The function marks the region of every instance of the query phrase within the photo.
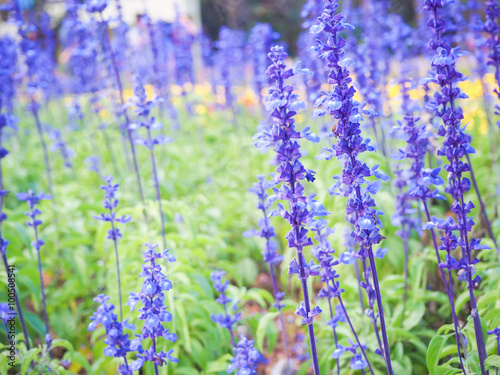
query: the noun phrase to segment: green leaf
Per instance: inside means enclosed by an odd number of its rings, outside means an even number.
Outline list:
[[[262,352],[263,350],[264,339],[265,339],[268,329],[267,330],[268,325],[279,315],[278,311],[273,313],[268,313],[263,316],[259,321],[256,334],[256,346],[259,351]]]
[[[30,365],[30,364],[37,355],[41,352],[41,348],[34,348],[29,350],[23,358],[22,360],[21,371],[21,375],[26,375]]]
[[[491,355],[493,356],[489,356],[485,361],[485,364],[487,367],[500,368],[500,356],[496,355]]]
[[[447,341],[451,334],[444,336],[439,335],[434,337],[431,341],[428,348],[426,357],[426,361],[429,372],[430,375],[436,375],[438,370],[439,361],[441,357],[441,353],[446,344]]]

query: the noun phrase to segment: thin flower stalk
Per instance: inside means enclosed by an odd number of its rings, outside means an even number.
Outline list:
[[[118,240],[122,238],[121,231],[116,226],[117,223],[124,224],[130,222],[132,218],[131,216],[122,215],[121,217],[117,217],[116,209],[119,202],[116,196],[119,186],[119,184],[113,184],[113,176],[103,176],[106,184],[101,186],[101,189],[106,193],[104,194],[103,207],[108,212],[102,213],[98,216],[92,216],[97,220],[110,223],[111,228],[107,231],[107,238],[113,241],[114,246],[117,275],[119,301],[120,317],[120,322],[123,321],[123,313],[122,302],[121,285],[120,268],[118,248]]]
[[[338,141],[334,147],[326,149],[320,157],[329,160],[335,156],[344,160],[342,176],[336,176],[337,181],[329,191],[335,195],[339,193],[335,192],[339,187],[348,198],[346,207],[350,222],[355,225],[355,229],[351,234],[360,247],[359,254],[364,262],[368,261],[369,265],[365,267],[365,282],[368,282],[368,271],[372,274],[375,298],[377,303],[382,341],[382,354],[385,360],[389,375],[394,375],[392,365],[386,325],[379,282],[373,249],[373,245],[379,244],[384,238],[380,233],[381,222],[379,218],[382,212],[376,210],[375,200],[371,197],[380,187],[380,181],[368,182],[366,178],[372,176],[386,181],[389,177],[377,170],[378,165],[370,169],[367,165],[358,159],[358,154],[375,149],[361,136],[360,123],[363,119],[363,115],[372,113],[364,109],[352,99],[355,92],[347,67],[355,62],[351,58],[345,57],[344,49],[346,42],[339,34],[346,29],[353,29],[352,25],[347,24],[343,14],[335,14],[339,5],[337,0],[325,0],[325,7],[322,16],[318,19],[319,23],[311,27],[310,32],[316,34],[323,32],[328,36],[329,44],[325,44],[319,39],[315,40],[317,44],[314,49],[321,52],[321,56],[330,70],[328,77],[333,89],[329,92],[322,91],[314,106],[323,107],[314,112],[319,116],[330,114],[336,121],[332,128],[332,132]]]
[[[144,321],[144,325],[141,330],[141,334],[135,334],[136,338],[131,343],[131,350],[138,352],[137,359],[133,364],[135,369],[142,367],[145,362],[151,362],[154,364],[155,374],[159,374],[159,366],[167,365],[170,362],[177,363],[178,359],[172,356],[174,350],[171,349],[166,352],[158,349],[159,339],[161,338],[174,343],[178,338],[176,334],[165,328],[164,324],[172,322],[172,315],[165,304],[165,292],[172,290],[173,286],[162,271],[162,267],[156,261],[162,259],[168,262],[176,262],[175,257],[169,253],[168,249],[160,253],[156,250],[158,245],[145,243],[147,250],[143,252],[143,258],[142,272],[139,274],[143,281],[141,292],[137,293],[131,292],[127,304],[133,312],[139,303],[143,306],[138,311],[139,313],[138,318]],[[151,340],[151,346],[147,349],[142,348],[145,341]]]
[[[473,251],[488,248],[480,243],[479,239],[469,239],[469,232],[473,230],[474,222],[469,215],[474,206],[472,202],[465,202],[464,195],[470,189],[471,181],[463,174],[471,170],[470,164],[461,160],[464,155],[476,152],[470,144],[471,138],[465,131],[465,126],[461,125],[463,114],[462,108],[455,103],[455,99],[464,99],[468,96],[462,92],[456,83],[463,80],[463,75],[455,69],[455,60],[464,54],[459,47],[451,48],[447,40],[443,37],[447,24],[441,13],[447,2],[440,0],[426,0],[424,8],[432,14],[428,25],[435,33],[429,44],[429,48],[437,53],[432,60],[433,71],[429,81],[439,84],[440,90],[436,92],[432,103],[436,116],[442,119],[443,124],[438,128],[438,135],[444,138],[442,146],[438,151],[438,156],[446,157],[449,164],[445,165],[444,169],[449,175],[449,180],[445,190],[454,200],[450,210],[456,215],[456,222],[450,223],[448,218],[449,232],[447,236],[448,242],[456,241],[462,252],[462,258],[458,263],[450,255],[446,267],[458,270],[458,279],[466,282],[470,297],[471,313],[473,319],[481,373],[486,375],[485,362],[487,356],[482,328],[474,290],[481,278],[475,274],[476,270],[474,264],[478,262],[477,258],[473,260]],[[452,232],[458,232],[458,239]],[[440,227],[439,223],[435,226]]]
[[[312,363],[315,375],[319,375],[319,367],[313,322],[314,316],[321,314],[321,309],[317,306],[313,308],[311,306],[307,280],[309,276],[317,275],[313,261],[307,263],[303,254],[306,247],[313,244],[306,227],[309,216],[302,180],[314,181],[314,172],[305,168],[300,160],[301,156],[299,138],[305,138],[318,143],[319,138],[309,132],[307,127],[300,132],[296,130],[294,115],[306,105],[298,100],[298,96],[294,91],[293,87],[287,84],[286,80],[297,74],[308,74],[308,71],[300,68],[300,64],[296,64],[293,69],[288,69],[284,61],[287,55],[282,47],[276,46],[271,48],[269,56],[272,62],[268,69],[267,74],[274,84],[269,90],[269,94],[266,99],[266,107],[271,114],[272,122],[272,127],[256,135],[257,145],[265,149],[273,146],[277,156],[278,167],[274,179],[280,187],[274,187],[272,201],[279,199],[288,201],[291,208],[287,210],[279,203],[277,209],[269,212],[270,217],[280,215],[290,224],[291,228],[286,235],[289,248],[295,248],[297,257],[291,261],[288,273],[297,275],[302,285],[303,300],[295,312],[302,318],[302,324],[307,324]]]
[[[27,192],[18,193],[17,197],[19,201],[24,201],[28,204],[29,210],[25,213],[29,220],[26,224],[29,227],[33,228],[35,239],[32,243],[32,246],[36,249],[38,262],[38,268],[40,280],[40,285],[42,298],[44,321],[46,334],[44,340],[49,348],[52,340],[49,330],[48,317],[47,312],[45,287],[43,281],[42,265],[40,252],[41,248],[45,243],[39,236],[39,232],[38,227],[42,224],[41,220],[37,218],[41,213],[37,206],[41,200],[46,200],[51,199],[51,196],[44,193],[35,194],[31,189]]]
[[[236,343],[233,331],[233,326],[238,322],[241,317],[241,312],[236,312],[233,316],[229,311],[229,307],[232,301],[229,297],[228,299],[226,292],[229,285],[229,281],[223,279],[226,273],[225,271],[220,270],[211,273],[210,278],[213,284],[214,289],[219,293],[219,295],[216,300],[220,304],[224,307],[224,313],[216,314],[212,314],[211,317],[215,324],[219,324],[223,328],[227,329],[230,335],[231,343],[233,348],[236,347]]]
[[[165,226],[160,189],[160,185],[154,150],[154,147],[158,145],[170,142],[172,140],[162,135],[153,137],[152,130],[157,130],[162,128],[164,126],[159,122],[155,121],[155,117],[150,117],[151,108],[155,106],[156,103],[163,101],[163,98],[158,98],[150,102],[147,98],[146,92],[142,84],[139,79],[134,91],[135,97],[132,103],[135,107],[135,112],[137,116],[136,122],[130,125],[132,130],[136,130],[139,128],[146,128],[146,138],[139,137],[138,135],[133,143],[145,146],[149,150],[153,174],[153,178],[161,225],[162,239],[163,247],[167,248]]]
[[[339,354],[338,351],[341,347],[338,341],[336,329],[339,323],[347,321],[358,345],[362,353],[364,366],[362,368],[368,367],[371,374],[374,374],[373,370],[366,354],[365,348],[361,343],[348,314],[341,296],[344,291],[340,286],[340,282],[337,280],[340,276],[334,267],[342,262],[332,256],[335,252],[328,239],[329,235],[334,234],[334,229],[329,228],[325,219],[311,219],[308,224],[311,231],[315,233],[315,238],[317,245],[313,246],[311,251],[313,255],[318,261],[320,279],[325,284],[318,294],[318,298],[326,298],[328,302],[330,314],[330,320],[326,323],[332,327],[333,334],[336,347],[336,351],[333,357],[337,360],[337,373],[340,374]],[[314,196],[310,196],[308,200],[309,209],[312,216],[325,216],[329,214],[321,203],[315,200]],[[336,307],[336,311],[334,316],[332,305],[332,299],[337,299],[339,303]]]
[[[278,254],[276,242],[272,239],[276,237],[275,230],[268,217],[268,212],[271,204],[268,200],[269,196],[266,191],[275,185],[275,181],[266,181],[264,176],[259,176],[257,181],[249,191],[257,195],[258,201],[257,208],[261,211],[263,215],[259,222],[260,230],[252,229],[243,233],[244,237],[254,236],[258,236],[265,239],[265,246],[262,255],[269,267],[275,302],[273,305],[277,309],[279,313],[285,351],[289,362],[289,351],[287,333],[286,327],[282,310],[284,306],[281,301],[284,297],[285,293],[280,291],[276,279],[275,270],[283,260],[283,256]]]
[[[105,329],[105,338],[104,343],[108,346],[104,349],[103,354],[110,357],[123,358],[123,363],[118,368],[118,373],[122,375],[132,375],[134,371],[138,370],[141,368],[135,360],[130,366],[127,360],[127,353],[132,352],[131,347],[131,343],[128,333],[124,333],[124,327],[133,331],[136,327],[126,320],[122,322],[117,320],[117,316],[114,312],[115,308],[113,304],[107,303],[111,297],[101,294],[93,299],[100,305],[90,318],[91,322],[88,327],[88,331],[94,331],[99,324],[103,325]]]
[[[114,73],[115,82],[118,89],[118,91],[121,108],[120,112],[125,120],[125,127],[130,145],[134,167],[135,174],[138,187],[143,208],[143,212],[147,222],[148,220],[147,213],[145,207],[145,201],[144,194],[140,177],[138,164],[134,141],[131,126],[131,122],[127,112],[126,104],[124,99],[123,88],[115,52],[111,43],[107,21],[105,21],[102,13],[106,7],[107,3],[103,3],[103,5],[95,8],[91,7],[88,10],[93,13],[99,13],[100,19],[100,25],[101,31],[104,35],[104,44],[110,60],[112,69]]]

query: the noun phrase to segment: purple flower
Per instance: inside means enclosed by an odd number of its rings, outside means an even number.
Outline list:
[[[237,369],[236,375],[257,375],[257,365],[262,361],[262,357],[260,353],[254,346],[254,340],[248,340],[245,336],[241,336],[237,346],[233,348],[234,354],[234,358],[230,360],[231,363],[228,368],[227,373],[232,373]]]
[[[454,200],[450,210],[456,215],[456,222],[450,218],[443,222],[438,222],[437,226],[445,231],[440,248],[446,250],[450,259],[449,251],[457,246],[461,248],[462,258],[459,262],[461,270],[460,278],[467,282],[469,291],[481,371],[485,374],[484,362],[487,356],[474,292],[474,288],[480,280],[479,276],[473,277],[472,266],[473,268],[472,242],[468,239],[475,223],[470,216],[471,211],[475,206],[470,202],[466,202],[464,196],[470,189],[471,181],[464,175],[471,170],[468,159],[464,162],[461,158],[475,152],[470,144],[471,138],[465,131],[466,126],[462,126],[463,113],[462,108],[456,103],[456,99],[464,99],[468,96],[462,92],[458,86],[458,82],[463,81],[464,77],[455,67],[456,60],[465,53],[458,47],[452,48],[444,36],[449,24],[442,15],[442,9],[450,2],[443,0],[426,0],[424,8],[430,12],[431,18],[428,25],[436,33],[429,43],[429,49],[436,53],[432,60],[433,71],[428,80],[437,84],[441,89],[435,93],[431,104],[435,111],[435,115],[443,121],[438,130],[438,135],[443,137],[442,145],[437,154],[446,158],[449,164],[444,165],[444,169],[448,174],[448,181],[445,190]],[[475,240],[474,245],[478,246],[480,240]],[[452,233],[457,232],[459,237]]]
[[[96,296],[93,300],[99,304],[97,309],[90,318],[91,322],[88,327],[88,331],[93,331],[100,324],[104,326],[105,330],[105,338],[104,343],[108,346],[103,350],[104,355],[118,358],[122,357],[124,360],[124,364],[119,365],[119,370],[120,374],[128,374],[129,366],[126,359],[127,353],[131,352],[131,343],[128,333],[124,333],[125,328],[133,330],[136,328],[126,320],[123,323],[119,322],[117,316],[114,312],[115,306],[107,302],[110,297],[103,294]]]
[[[337,0],[325,0],[325,6],[323,14],[318,19],[319,23],[310,29],[310,33],[324,33],[328,39],[328,43],[324,43],[321,39],[317,39],[314,49],[320,53],[330,71],[328,83],[332,84],[332,89],[328,92],[323,91],[315,104],[319,109],[319,115],[330,114],[335,122],[332,129],[333,134],[338,140],[335,146],[325,149],[325,158],[329,159],[335,156],[343,162],[343,171],[336,184],[332,188],[332,192],[339,188],[348,197],[346,208],[349,221],[356,227],[351,235],[360,247],[359,254],[362,259],[369,259],[370,269],[373,274],[374,292],[378,307],[383,341],[383,351],[389,374],[393,373],[381,296],[374,259],[373,245],[380,243],[384,238],[380,233],[381,222],[379,217],[382,213],[376,209],[375,201],[371,196],[367,178],[371,177],[386,180],[386,176],[378,172],[376,167],[371,169],[358,158],[361,153],[374,150],[368,141],[362,138],[360,126],[364,114],[370,114],[352,99],[355,92],[348,68],[351,62],[347,62],[344,50],[346,43],[340,33],[347,29],[353,28],[346,20],[344,14],[335,14],[339,5]],[[371,289],[368,277],[368,272],[365,272],[365,284],[368,293]]]
[[[172,322],[172,316],[165,305],[165,292],[172,289],[172,284],[163,273],[160,265],[155,262],[161,258],[171,263],[176,260],[167,250],[162,253],[156,251],[158,245],[152,244],[145,244],[147,250],[143,252],[144,263],[142,266],[142,271],[139,276],[143,279],[142,290],[138,293],[131,292],[127,303],[133,312],[139,303],[143,306],[138,309],[139,314],[138,319],[145,321],[140,334],[135,334],[136,338],[132,341],[131,346],[133,350],[138,352],[138,365],[147,362],[153,362],[155,367],[162,366],[168,362],[179,362],[176,358],[172,357],[173,349],[166,352],[157,350],[158,339],[162,338],[172,342],[177,341],[177,335],[164,327],[164,324]],[[147,349],[143,349],[142,344],[150,338],[153,344]]]
[[[290,225],[291,229],[286,235],[289,247],[296,249],[297,257],[290,264],[289,273],[297,273],[301,281],[304,301],[297,311],[302,316],[308,327],[313,365],[317,375],[319,370],[313,324],[307,284],[307,277],[316,273],[312,262],[307,264],[303,255],[304,248],[313,244],[305,226],[309,217],[304,189],[301,181],[312,176],[313,172],[305,168],[300,161],[301,156],[299,138],[311,138],[307,128],[302,131],[296,130],[294,117],[297,112],[305,107],[304,103],[300,102],[292,86],[287,85],[286,80],[298,74],[308,74],[309,72],[303,69],[297,63],[293,69],[287,68],[284,61],[287,55],[282,47],[276,46],[271,48],[269,55],[272,62],[267,70],[267,74],[274,84],[269,90],[269,94],[265,100],[267,108],[271,116],[273,123],[271,128],[257,135],[259,147],[266,148],[273,147],[276,154],[278,165],[274,179],[278,187],[273,188],[275,195],[272,199],[287,200],[291,207],[287,210],[279,203],[278,210],[268,213],[272,216],[279,213]]]
[[[224,313],[216,314],[212,314],[211,317],[214,323],[218,324],[229,331],[231,340],[233,347],[236,346],[233,331],[233,326],[237,324],[237,323],[241,317],[241,313],[235,313],[233,316],[229,311],[229,305],[231,304],[232,300],[227,297],[226,292],[229,285],[229,281],[223,279],[226,273],[225,271],[221,270],[219,271],[211,272],[211,280],[213,284],[214,289],[219,293],[219,297],[215,300],[224,307]]]
[[[28,205],[30,210],[24,214],[30,219],[27,223],[27,226],[33,228],[35,236],[35,240],[32,242],[32,246],[37,250],[38,266],[43,307],[44,319],[46,333],[45,337],[50,339],[47,310],[46,305],[46,300],[45,289],[42,276],[42,267],[40,251],[45,242],[39,238],[39,234],[38,227],[42,224],[41,220],[37,218],[42,212],[36,207],[41,200],[46,200],[51,199],[51,195],[47,195],[43,192],[36,194],[31,190],[17,194],[18,201],[25,201]],[[46,341],[48,346],[50,346],[50,340]]]

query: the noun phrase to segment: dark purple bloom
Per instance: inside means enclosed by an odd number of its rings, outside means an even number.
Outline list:
[[[337,0],[325,0],[324,12],[319,19],[319,23],[311,27],[310,33],[325,33],[328,37],[328,43],[324,43],[321,39],[317,39],[314,49],[319,52],[330,70],[328,83],[332,85],[332,90],[328,92],[322,92],[315,105],[321,108],[316,112],[319,117],[329,113],[335,121],[332,132],[338,140],[336,145],[331,148],[327,148],[320,158],[330,159],[335,156],[343,161],[343,171],[342,176],[337,177],[337,181],[330,190],[333,194],[338,188],[348,198],[346,208],[349,221],[355,226],[352,236],[359,245],[359,254],[364,263],[369,260],[370,269],[365,268],[365,286],[367,293],[377,300],[383,345],[379,345],[385,358],[389,375],[393,373],[381,296],[373,252],[373,245],[379,244],[384,238],[380,233],[381,222],[378,216],[383,213],[376,209],[376,204],[371,195],[370,183],[366,178],[373,177],[384,181],[389,178],[378,170],[378,165],[370,168],[359,159],[359,155],[367,151],[373,151],[370,140],[362,138],[360,126],[364,114],[370,114],[352,99],[355,92],[348,68],[353,62],[351,58],[345,56],[344,50],[346,43],[340,33],[344,30],[353,28],[346,20],[344,14],[335,14],[339,5]],[[370,285],[368,270],[372,273],[374,289]],[[378,318],[373,314],[374,319]]]
[[[465,131],[466,126],[462,126],[463,113],[462,108],[456,104],[456,99],[464,99],[468,96],[459,89],[458,82],[463,81],[464,77],[455,67],[456,59],[465,54],[459,47],[451,48],[449,42],[443,35],[450,25],[442,15],[443,9],[449,2],[444,0],[426,0],[424,8],[432,14],[428,26],[436,33],[429,43],[429,49],[436,53],[432,60],[433,71],[428,81],[436,83],[441,89],[434,94],[434,99],[430,104],[434,109],[436,117],[441,118],[442,124],[438,130],[438,135],[444,138],[441,147],[438,151],[438,155],[446,158],[448,162],[443,168],[448,174],[448,183],[445,190],[454,200],[450,210],[456,215],[456,222],[450,218],[444,223],[437,224],[446,227],[442,246],[446,249],[459,246],[461,250],[462,258],[459,263],[461,269],[465,269],[465,274],[462,278],[467,282],[469,292],[477,344],[479,359],[482,374],[486,373],[484,362],[487,355],[478,311],[474,292],[474,288],[480,280],[479,276],[473,277],[473,253],[480,240],[468,240],[474,224],[469,212],[475,207],[471,202],[465,202],[464,195],[470,190],[471,182],[465,175],[471,168],[468,161],[462,161],[463,157],[475,152],[470,144],[471,138]],[[452,232],[458,232],[459,236],[455,236]]]
[[[486,44],[487,44],[489,51],[488,56],[489,60],[487,64],[493,66],[495,70],[495,78],[498,86],[494,90],[495,93],[499,102],[495,107],[495,114],[500,117],[500,2],[497,0],[486,0],[484,4],[485,7],[484,12],[486,16],[486,20],[483,26],[483,31],[489,34]],[[497,125],[500,129],[500,119],[497,123]]]
[[[296,64],[294,69],[287,68],[284,61],[287,55],[282,47],[276,46],[271,48],[269,56],[272,62],[268,69],[267,74],[274,84],[269,90],[269,94],[265,100],[267,108],[273,121],[272,127],[255,136],[258,146],[265,149],[272,146],[277,156],[278,167],[274,176],[275,183],[280,186],[272,188],[276,196],[271,198],[288,201],[291,208],[287,210],[279,203],[277,210],[272,211],[268,214],[272,216],[281,215],[292,227],[286,235],[289,248],[296,248],[297,258],[290,263],[289,273],[297,273],[302,285],[303,299],[303,305],[298,307],[297,313],[302,316],[308,327],[312,358],[315,374],[319,374],[319,370],[313,324],[313,317],[318,311],[311,308],[307,283],[307,276],[317,274],[313,261],[307,264],[303,255],[305,247],[312,245],[312,241],[307,233],[306,224],[310,215],[307,208],[304,187],[301,182],[306,178],[311,179],[315,172],[305,169],[300,160],[301,156],[299,140],[301,138],[318,141],[317,137],[309,132],[309,127],[300,132],[296,130],[294,117],[297,112],[305,107],[304,103],[299,101],[293,87],[287,84],[286,80],[297,74],[309,74],[307,70],[301,69],[300,64]]]

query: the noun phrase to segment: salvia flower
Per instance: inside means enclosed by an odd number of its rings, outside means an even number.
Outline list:
[[[121,286],[120,270],[119,261],[118,248],[117,241],[123,237],[120,231],[116,226],[117,223],[124,224],[130,222],[132,218],[131,216],[122,215],[121,217],[117,216],[116,209],[119,202],[116,196],[119,186],[119,184],[113,183],[113,176],[103,176],[106,184],[101,186],[101,189],[105,191],[103,203],[104,209],[108,211],[97,216],[92,216],[96,219],[105,222],[109,222],[111,227],[107,232],[107,238],[113,241],[116,261],[118,286],[120,310],[120,321],[122,321],[123,315],[122,309]]]
[[[226,292],[229,285],[228,281],[223,279],[226,273],[225,271],[221,270],[211,273],[211,280],[213,284],[214,289],[219,293],[219,297],[215,300],[224,307],[224,313],[216,314],[212,314],[211,317],[214,323],[218,324],[229,331],[232,345],[234,348],[236,345],[233,332],[233,326],[237,324],[241,317],[241,313],[237,312],[232,316],[229,310],[232,300],[227,296]]]
[[[315,105],[320,108],[317,113],[322,116],[328,113],[336,120],[331,131],[338,140],[334,147],[326,149],[322,157],[329,159],[335,156],[343,161],[343,169],[342,176],[336,177],[338,181],[331,190],[333,194],[338,187],[348,197],[346,209],[349,220],[355,227],[352,236],[360,247],[359,254],[364,262],[368,258],[374,285],[374,292],[378,307],[383,341],[382,353],[385,358],[389,375],[393,374],[381,295],[373,251],[373,246],[380,243],[384,238],[380,233],[381,222],[378,216],[383,213],[376,209],[376,204],[371,195],[376,192],[373,183],[368,183],[367,178],[372,176],[378,179],[387,180],[387,176],[378,170],[378,165],[370,168],[357,157],[367,151],[374,151],[368,139],[364,139],[361,134],[360,125],[364,114],[370,114],[352,99],[356,89],[351,85],[352,79],[347,68],[354,63],[352,59],[345,56],[344,48],[346,43],[340,33],[344,30],[354,28],[346,20],[344,14],[335,14],[339,5],[337,0],[325,0],[325,7],[318,24],[311,27],[310,33],[326,33],[329,42],[325,44],[319,38],[314,49],[321,52],[321,56],[330,70],[328,83],[332,85],[332,90],[328,92],[322,92]],[[368,286],[368,273],[365,271],[365,281]]]
[[[48,348],[50,345],[52,340],[49,331],[48,318],[46,304],[46,299],[45,288],[43,282],[42,267],[40,251],[45,242],[39,237],[39,230],[38,228],[43,222],[37,217],[42,213],[37,206],[41,200],[46,200],[51,199],[51,195],[47,195],[43,192],[36,194],[31,190],[17,194],[18,201],[25,201],[29,207],[29,211],[26,212],[26,215],[30,220],[25,224],[29,227],[33,228],[35,236],[35,240],[32,242],[32,246],[37,250],[38,268],[40,280],[40,284],[42,297],[45,328],[46,332],[45,339]]]
[[[260,363],[262,359],[260,352],[254,347],[254,341],[248,339],[242,335],[236,347],[233,348],[234,354],[234,358],[229,360],[231,363],[228,368],[227,373],[234,373],[235,370],[237,370],[236,375],[257,375],[257,371],[256,371],[258,363]]]
[[[333,257],[335,251],[332,247],[328,237],[334,233],[334,229],[329,227],[326,220],[322,218],[316,219],[317,216],[325,216],[330,214],[322,204],[314,199],[314,194],[308,197],[308,204],[311,215],[308,225],[311,231],[315,232],[315,239],[317,243],[311,250],[312,254],[316,257],[319,262],[318,266],[320,278],[324,285],[318,294],[318,298],[326,298],[328,302],[330,314],[330,319],[326,324],[332,327],[335,344],[338,347],[337,325],[341,322],[348,322],[357,343],[360,346],[363,357],[373,374],[373,371],[366,355],[365,349],[362,345],[349,317],[341,296],[344,291],[340,286],[338,279],[340,276],[334,268],[341,262]],[[332,306],[332,299],[337,299],[340,305],[336,305],[335,312]],[[337,374],[340,374],[340,364],[337,359]]]
[[[470,216],[471,211],[474,207],[473,202],[465,202],[464,195],[470,190],[471,182],[464,174],[472,170],[469,161],[462,161],[463,157],[475,152],[470,144],[471,138],[465,131],[466,126],[462,125],[463,113],[462,108],[456,104],[456,99],[464,99],[468,96],[460,90],[457,83],[464,80],[462,73],[455,69],[456,59],[465,54],[459,47],[452,48],[447,40],[443,35],[448,26],[447,20],[442,17],[442,9],[450,2],[442,0],[425,0],[424,8],[430,12],[431,16],[428,26],[436,33],[429,43],[429,49],[436,53],[432,60],[433,73],[428,80],[437,84],[441,89],[434,94],[434,100],[430,103],[435,111],[435,116],[442,119],[442,124],[438,130],[438,135],[444,138],[441,147],[438,151],[438,155],[446,158],[449,164],[444,165],[444,169],[448,174],[448,183],[445,190],[454,200],[450,210],[456,215],[456,223],[447,222],[448,230],[445,240],[447,247],[456,242],[461,249],[462,256],[461,267],[465,268],[465,278],[469,292],[480,365],[482,374],[486,373],[484,362],[487,356],[481,323],[474,293],[474,288],[480,280],[479,276],[473,277],[473,251],[485,248],[479,244],[480,240],[468,239],[475,223]],[[455,230],[460,236],[452,235]]]
[[[135,330],[134,326],[126,320],[122,322],[118,321],[118,316],[114,313],[115,305],[108,303],[110,297],[103,294],[101,294],[94,298],[94,301],[99,304],[98,308],[90,318],[91,322],[88,327],[88,331],[94,331],[100,323],[105,329],[106,335],[104,342],[107,346],[104,350],[103,354],[110,357],[120,358],[124,358],[124,363],[119,366],[119,373],[123,375],[131,375],[134,371],[139,370],[140,366],[134,361],[129,367],[126,356],[131,350],[131,343],[128,333],[124,333],[124,329]]]
[[[302,180],[314,181],[315,172],[305,168],[300,160],[301,154],[298,139],[303,138],[318,141],[317,137],[309,132],[307,127],[301,132],[296,130],[294,117],[298,110],[305,109],[305,104],[298,100],[298,96],[294,91],[293,87],[287,84],[286,80],[297,74],[309,74],[307,70],[301,69],[300,64],[296,64],[294,69],[287,68],[284,61],[287,57],[283,47],[276,46],[271,48],[269,56],[272,62],[268,69],[267,74],[274,84],[269,90],[269,94],[265,100],[267,109],[271,115],[273,122],[272,127],[255,136],[258,146],[265,149],[272,146],[277,156],[278,167],[274,179],[278,187],[273,187],[274,195],[273,200],[278,199],[288,201],[290,206],[288,210],[278,203],[278,209],[272,211],[268,214],[272,216],[281,215],[292,227],[286,235],[289,248],[295,248],[297,256],[290,264],[289,274],[297,274],[302,284],[303,300],[301,304],[297,309],[297,314],[302,317],[308,328],[312,359],[315,374],[319,374],[319,368],[316,349],[316,345],[312,318],[321,311],[315,308],[311,308],[307,283],[307,278],[317,273],[313,262],[307,263],[303,254],[305,248],[313,244],[306,227],[309,216]]]
[[[174,256],[170,254],[168,249],[161,253],[157,252],[158,245],[154,244],[145,244],[147,250],[143,252],[144,263],[140,275],[143,281],[141,292],[137,293],[131,292],[127,304],[133,312],[138,304],[140,304],[138,319],[145,321],[140,334],[135,334],[136,338],[132,342],[131,349],[138,352],[138,363],[151,362],[154,364],[156,373],[159,367],[170,362],[178,362],[178,359],[172,356],[173,349],[164,352],[157,349],[158,339],[162,338],[172,342],[177,341],[177,335],[163,325],[172,321],[172,316],[165,305],[165,292],[172,290],[172,284],[163,273],[160,265],[156,263],[159,259],[163,259],[169,262],[175,262]],[[151,345],[148,349],[143,348],[145,340],[151,340]]]

